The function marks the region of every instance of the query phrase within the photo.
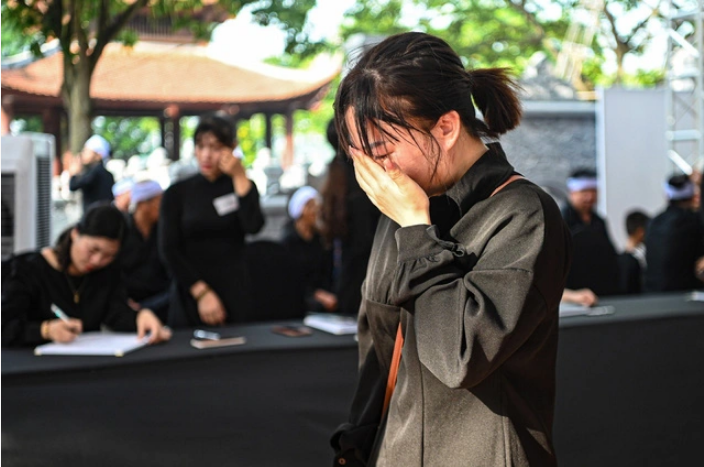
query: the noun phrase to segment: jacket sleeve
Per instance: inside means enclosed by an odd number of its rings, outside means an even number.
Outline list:
[[[166,191],[163,196],[160,215],[158,234],[158,245],[160,256],[172,276],[175,277],[182,286],[189,288],[200,279],[197,272],[183,254],[182,249],[183,240],[180,227],[181,223],[181,209],[180,200],[177,193],[171,188]]]
[[[25,280],[19,275],[13,273],[2,285],[2,347],[14,346],[35,345],[46,342],[41,336],[40,329],[42,320],[33,319],[32,316],[40,316],[38,298],[41,294],[32,287],[31,283]]]
[[[392,301],[413,314],[420,360],[438,379],[451,388],[470,388],[478,384],[496,369],[524,343],[547,314],[547,306],[544,298],[534,284],[536,262],[543,247],[544,237],[543,212],[539,204],[533,209],[518,209],[511,213],[498,214],[491,227],[490,237],[482,251],[467,251],[462,244],[440,240],[436,226],[413,226],[399,229],[395,234],[399,253],[397,268],[392,286]]]
[[[99,172],[97,164],[88,169],[88,170],[81,174],[72,176],[69,181],[69,187],[70,191],[76,191],[83,188],[92,185],[96,182]]]
[[[260,197],[256,185],[251,181],[251,188],[247,194],[239,199],[240,208],[237,212],[237,216],[243,229],[246,234],[255,234],[259,232],[264,225],[265,221],[260,205]]]

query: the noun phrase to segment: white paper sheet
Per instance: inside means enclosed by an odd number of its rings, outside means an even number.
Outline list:
[[[95,331],[81,334],[72,342],[63,344],[61,343],[50,343],[38,346],[34,351],[35,355],[72,355],[95,356],[115,356],[120,357],[127,353],[140,348],[146,346],[148,338],[138,339],[137,333],[107,333]]]

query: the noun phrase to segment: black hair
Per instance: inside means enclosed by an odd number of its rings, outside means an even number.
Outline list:
[[[521,108],[517,93],[519,87],[504,68],[466,70],[460,58],[450,46],[440,38],[420,32],[408,32],[389,37],[366,52],[341,82],[335,101],[335,119],[341,147],[346,151],[351,145],[350,130],[345,120],[345,115],[350,106],[355,108],[355,121],[363,153],[372,154],[366,130],[369,124],[394,141],[397,137],[381,130],[380,121],[411,131],[416,130],[427,136],[437,149],[437,141],[430,135],[430,130],[442,115],[454,110],[458,113],[466,130],[474,137],[496,137],[516,127],[520,122]],[[482,112],[484,120],[477,118],[475,106]]]
[[[678,174],[668,177],[667,184],[679,190],[684,188],[689,184],[694,184],[691,180],[687,175],[683,174]],[[670,204],[675,206],[684,205],[688,204],[694,197],[694,193],[692,197],[682,199],[674,200],[670,200]]]
[[[201,117],[194,133],[194,144],[197,144],[200,136],[206,133],[212,133],[220,143],[228,147],[234,147],[236,143],[236,136],[234,123],[229,118],[216,114],[212,114]]]
[[[348,229],[347,222],[348,174],[350,169],[349,162],[345,158],[339,147],[339,139],[334,117],[327,123],[326,136],[328,141],[335,151],[335,155],[328,165],[326,177],[320,191],[322,200],[320,209],[321,229],[321,235],[329,247],[336,238],[346,238]]]
[[[668,185],[672,186],[677,189],[683,189],[687,184],[692,183],[690,179],[687,175],[683,174],[677,174],[669,177],[667,181]]]
[[[587,168],[579,168],[575,170],[570,174],[570,178],[596,178],[596,173],[594,170]]]
[[[646,229],[648,224],[650,220],[649,216],[643,212],[638,210],[628,212],[625,219],[626,230],[628,235],[632,235],[640,228]]]
[[[337,155],[339,148],[339,139],[335,123],[335,119],[333,117],[328,123],[326,130],[326,135],[328,143],[331,145]]]
[[[95,203],[90,205],[78,223],[74,226],[68,228],[62,232],[58,238],[54,247],[54,251],[57,257],[59,265],[61,271],[66,271],[71,263],[70,251],[72,246],[71,231],[75,228],[79,234],[95,237],[102,237],[122,242],[126,233],[126,222],[124,214],[111,204],[101,203]]]

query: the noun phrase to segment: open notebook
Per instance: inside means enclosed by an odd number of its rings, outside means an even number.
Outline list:
[[[96,331],[80,334],[73,342],[67,343],[50,343],[39,346],[35,348],[34,353],[39,356],[46,355],[69,355],[92,356],[114,356],[119,357],[123,356],[127,353],[143,347],[147,345],[148,337],[139,340],[136,333],[107,333]]]

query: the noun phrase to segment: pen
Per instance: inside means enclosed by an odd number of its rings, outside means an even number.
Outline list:
[[[52,303],[51,308],[51,309],[54,315],[68,325],[69,325],[69,327],[72,332],[76,332],[71,324],[69,320],[69,318],[59,307]]]

